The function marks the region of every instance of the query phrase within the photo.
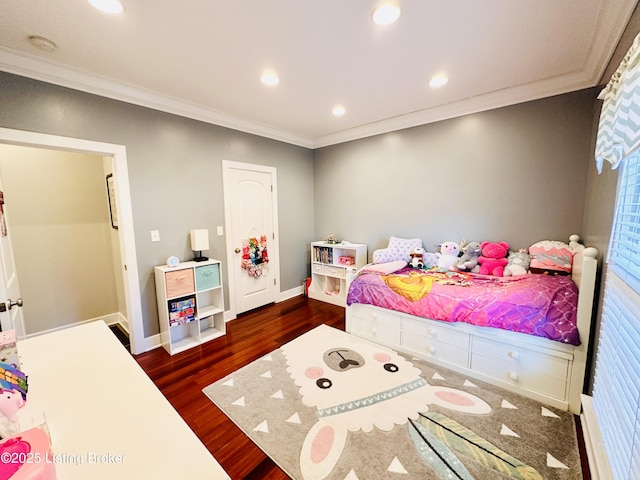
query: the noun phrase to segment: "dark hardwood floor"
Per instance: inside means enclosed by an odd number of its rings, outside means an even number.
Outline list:
[[[289,478],[223,413],[201,392],[203,388],[321,324],[325,324],[344,330],[344,308],[300,296],[292,299],[243,314],[227,324],[227,332],[225,336],[171,357],[162,347],[137,356],[136,360],[182,417],[227,472],[232,479],[285,479]]]
[[[203,388],[321,324],[326,324],[344,330],[344,308],[300,296],[241,315],[236,319],[227,323],[227,335],[172,357],[162,347],[137,356],[136,360],[203,443],[233,479],[275,480],[288,478],[244,433],[201,392]],[[579,443],[581,448],[584,480],[589,480],[580,425],[577,421]]]

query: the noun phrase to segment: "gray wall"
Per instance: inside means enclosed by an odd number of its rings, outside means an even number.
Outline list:
[[[428,251],[436,251],[436,245],[444,241],[476,240],[507,241],[514,248],[527,247],[540,239],[567,239],[571,233],[583,233],[583,218],[588,169],[593,157],[592,128],[596,91],[591,89],[485,112],[320,149],[314,154],[315,230],[317,236],[324,237],[330,233],[353,242],[368,243],[370,259],[373,249],[385,246],[390,235],[421,238]]]
[[[191,228],[209,228],[211,248],[207,255],[222,260],[226,278],[227,272],[224,236],[215,235],[217,225],[224,225],[221,159],[276,167],[278,173],[281,292],[301,285],[301,279],[307,276],[306,244],[313,239],[313,153],[307,149],[220,127],[0,72],[0,126],[9,128],[126,145],[142,303],[145,337],[159,332],[152,266],[163,264],[171,254],[187,260],[192,255],[187,235]],[[161,242],[150,242],[150,230],[160,230]]]
[[[349,241],[367,243],[370,251],[385,245],[389,235],[420,237],[431,252],[444,240],[507,240],[514,248],[525,247],[540,239],[562,239],[575,232],[594,237],[608,216],[585,232],[582,220],[594,192],[586,192],[593,160],[593,127],[596,90],[590,89],[328,147],[315,151],[15,76],[0,72],[0,126],[125,145],[127,152],[146,337],[158,332],[152,267],[164,263],[170,254],[189,259],[188,229],[202,226],[211,230],[211,256],[225,260],[224,238],[214,235],[216,225],[224,225],[221,159],[273,166],[278,169],[281,274],[281,292],[299,286],[308,273],[308,242],[334,234]],[[161,243],[151,243],[149,231],[160,229]]]

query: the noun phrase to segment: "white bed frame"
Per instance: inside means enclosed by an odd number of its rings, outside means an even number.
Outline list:
[[[572,277],[579,289],[577,319],[581,345],[575,346],[530,335],[460,323],[451,323],[431,320],[368,305],[356,304],[346,307],[346,331],[403,352],[468,375],[473,378],[504,388],[563,410],[568,410],[575,414],[580,414],[581,398],[585,374],[590,334],[598,263],[597,258],[598,252],[595,248],[578,245],[578,236],[572,235],[569,241],[574,253]]]

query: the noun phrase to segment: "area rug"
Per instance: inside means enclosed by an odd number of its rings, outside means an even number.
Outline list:
[[[510,392],[403,354],[325,325],[321,325],[204,389],[204,393],[291,478],[357,480],[388,479],[582,479],[582,474],[573,416]]]

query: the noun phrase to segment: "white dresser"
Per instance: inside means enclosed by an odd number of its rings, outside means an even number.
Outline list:
[[[20,411],[21,417],[38,416],[44,411],[51,438],[58,479],[174,479],[229,479],[228,475],[122,345],[102,321],[83,325],[19,341],[18,352],[21,359],[21,368],[28,376],[29,388],[26,405]]]

